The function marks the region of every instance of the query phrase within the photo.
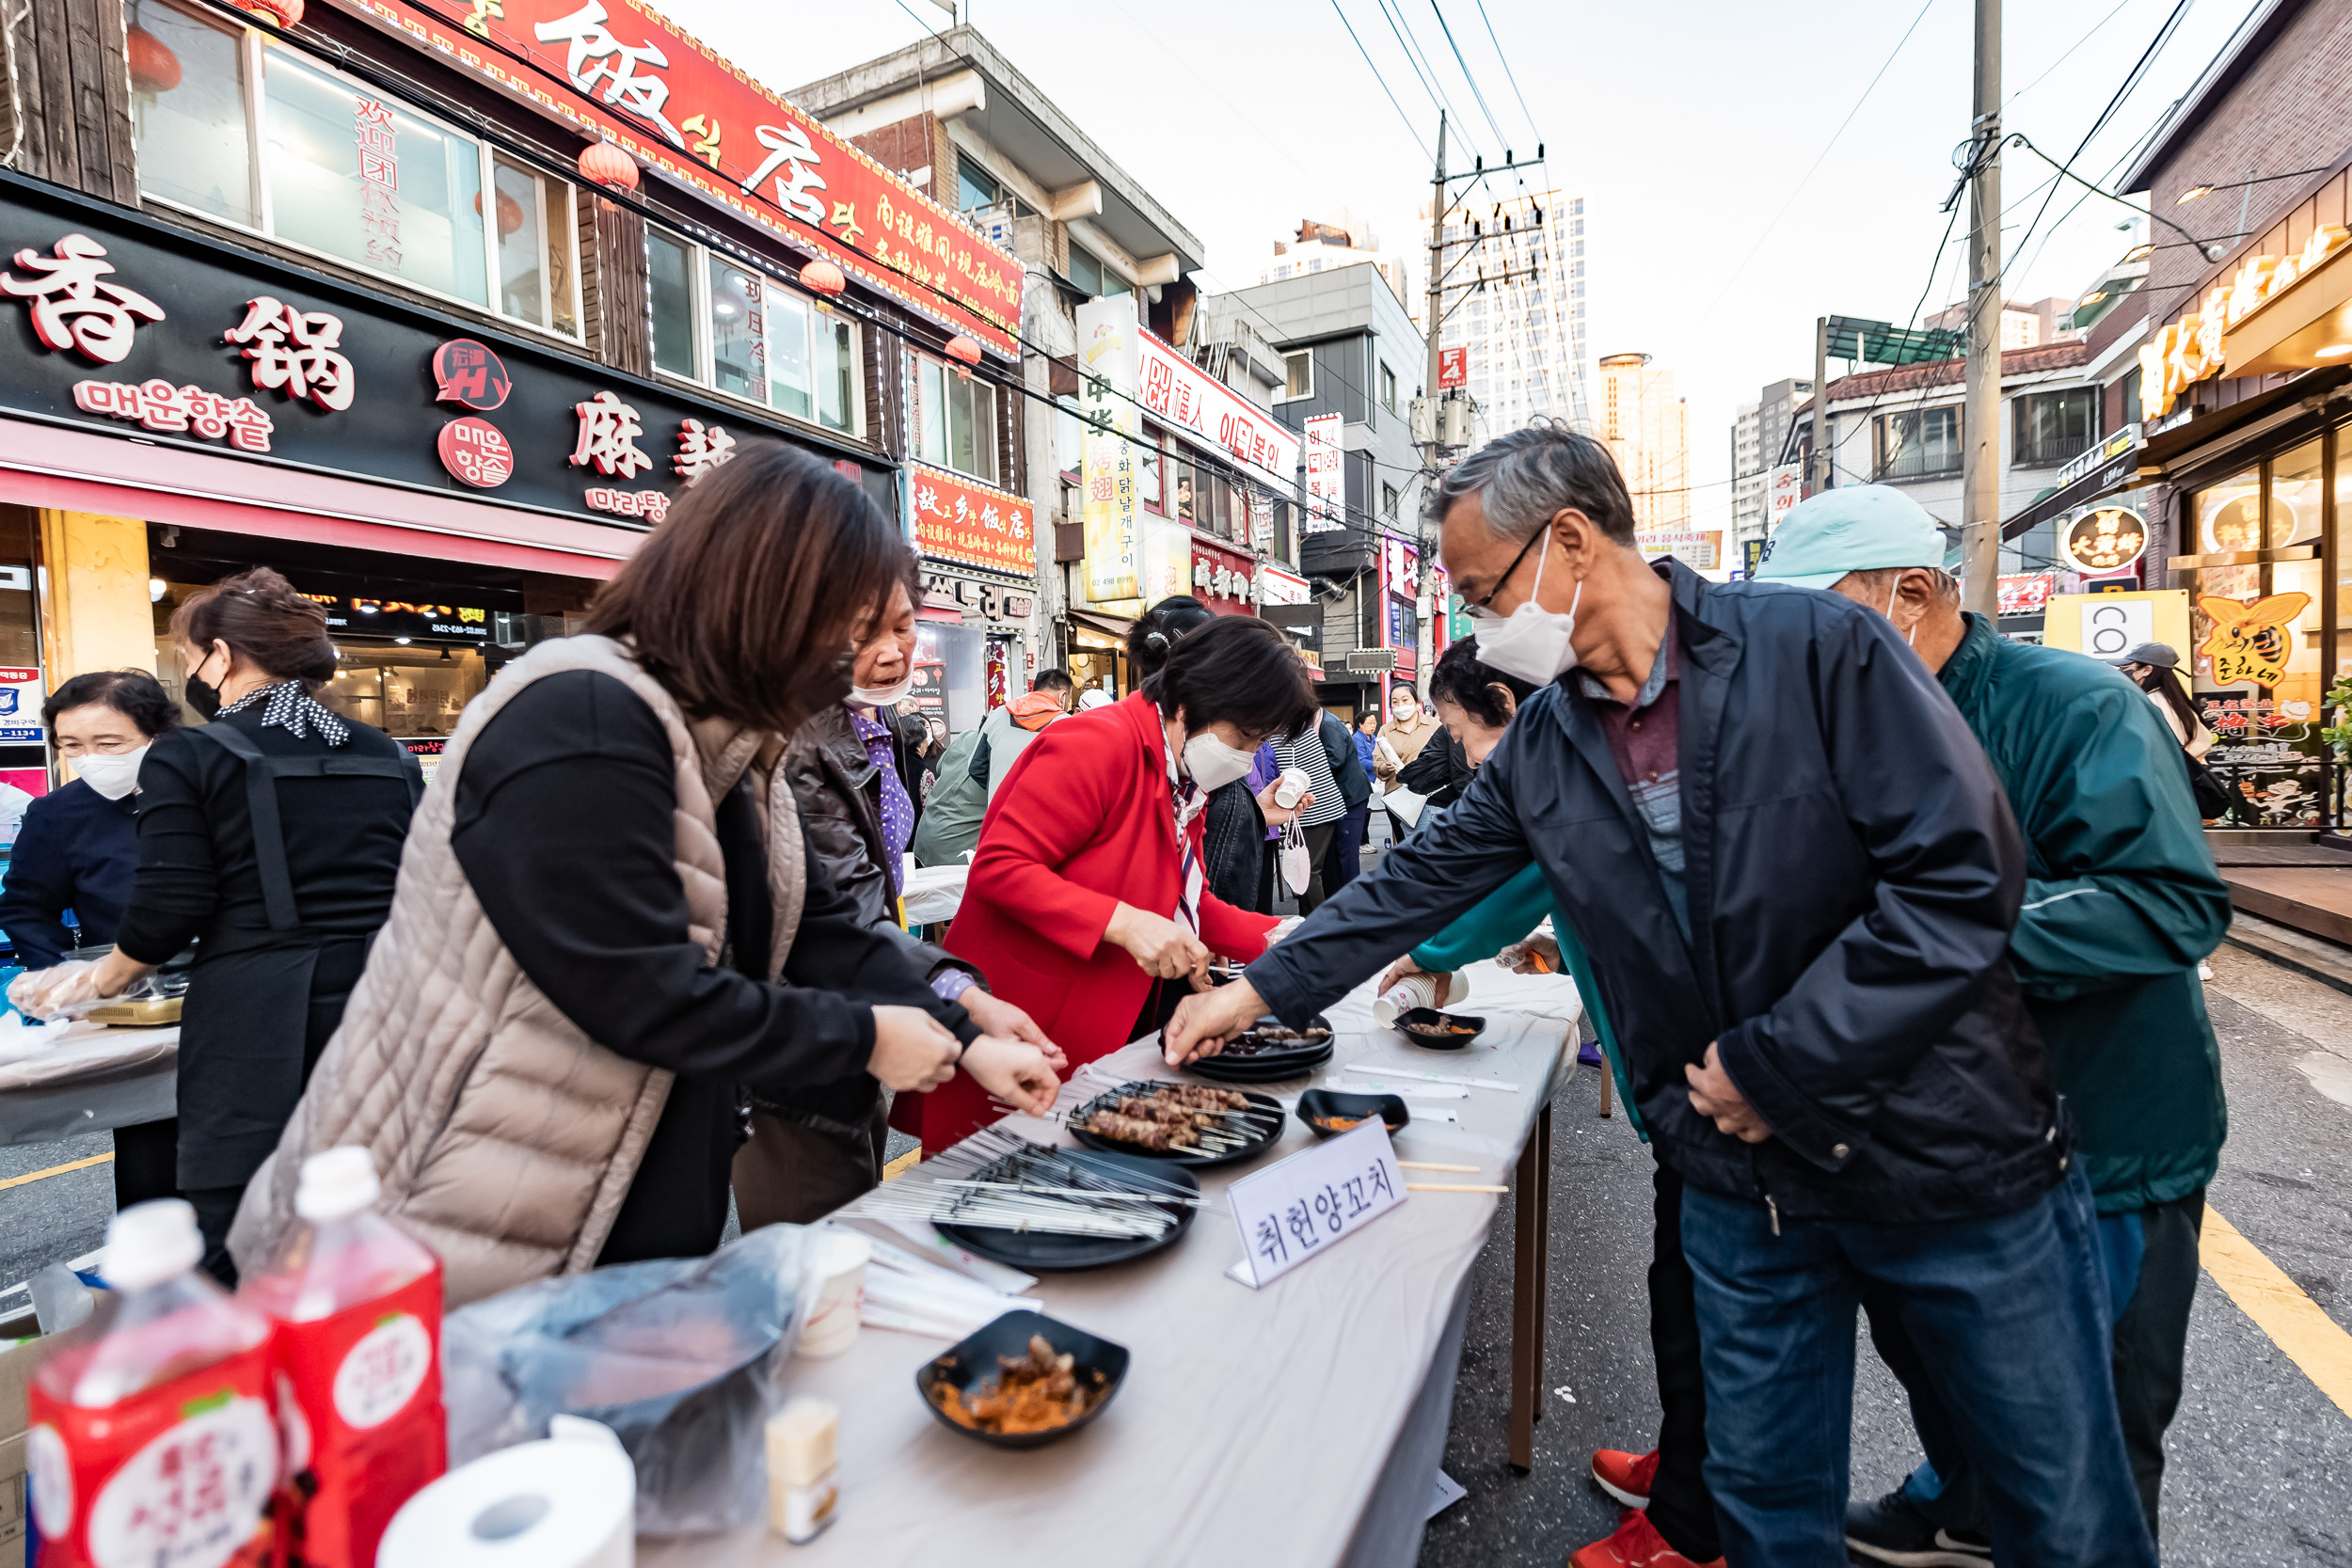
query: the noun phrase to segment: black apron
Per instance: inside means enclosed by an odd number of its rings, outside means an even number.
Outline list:
[[[190,732],[220,744],[243,762],[266,926],[214,925],[202,934],[184,1000],[178,1060],[179,1182],[184,1191],[242,1186],[275,1148],[364,964],[372,934],[322,933],[303,926],[289,873],[276,781],[286,777],[396,778],[407,784],[412,812],[423,790],[421,765],[412,753],[397,759],[334,755],[268,756],[235,726],[215,722]]]

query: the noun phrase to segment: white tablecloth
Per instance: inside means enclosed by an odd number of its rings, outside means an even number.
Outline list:
[[[968,862],[915,869],[909,877],[902,894],[906,921],[916,926],[951,921],[960,908],[969,870]]]
[[[176,1024],[149,1028],[118,1027],[80,1021],[66,1027],[62,1040],[37,1053],[0,1062],[0,1146],[41,1143],[87,1132],[165,1119],[176,1114],[176,1063],[180,1027]]]
[[[1489,1194],[1422,1194],[1263,1291],[1225,1277],[1244,1250],[1229,1213],[1203,1211],[1184,1241],[1151,1259],[1095,1271],[1044,1275],[1033,1293],[1045,1312],[1129,1347],[1134,1362],[1114,1404],[1089,1429],[1041,1450],[999,1451],[943,1429],[922,1405],[913,1377],[947,1341],[868,1328],[840,1359],[789,1364],[787,1391],[822,1396],[840,1406],[841,1520],[813,1545],[794,1548],[761,1528],[720,1538],[639,1544],[645,1568],[841,1565],[846,1568],[1012,1563],[1184,1568],[1324,1568],[1367,1555],[1351,1547],[1439,1358],[1459,1343],[1456,1306],[1499,1200]],[[1333,1062],[1313,1083],[1343,1088],[1365,1081],[1335,1067],[1355,1061],[1514,1083],[1517,1092],[1471,1089],[1466,1099],[1423,1101],[1461,1117],[1459,1127],[1418,1119],[1395,1138],[1400,1159],[1476,1165],[1475,1175],[1406,1174],[1411,1181],[1503,1184],[1559,1074],[1574,1071],[1575,985],[1565,976],[1519,977],[1480,964],[1463,1008],[1492,1020],[1486,1034],[1463,1052],[1430,1053],[1371,1022],[1368,986],[1328,1013],[1338,1036]],[[1252,1162],[1201,1172],[1204,1196],[1312,1142],[1294,1116],[1279,1147]],[[1173,1079],[1151,1043],[1137,1043],[1104,1060],[1109,1069],[1137,1078]],[[1072,1141],[1047,1123],[1014,1117],[1005,1125],[1041,1141]],[[1437,1453],[1425,1439],[1411,1446],[1433,1475]],[[1304,1082],[1269,1088],[1293,1102]],[[1392,1512],[1365,1528],[1394,1531]]]

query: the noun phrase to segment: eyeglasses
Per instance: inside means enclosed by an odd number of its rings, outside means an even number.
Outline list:
[[[1499,613],[1489,609],[1491,601],[1516,572],[1532,547],[1549,533],[1550,530],[1548,524],[1531,535],[1487,594],[1465,608],[1465,614],[1476,619],[1502,619]]]

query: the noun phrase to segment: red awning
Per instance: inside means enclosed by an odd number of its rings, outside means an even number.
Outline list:
[[[0,502],[145,519],[150,522],[595,578],[611,578],[644,536],[640,531],[471,501],[464,499],[15,420],[0,419]]]

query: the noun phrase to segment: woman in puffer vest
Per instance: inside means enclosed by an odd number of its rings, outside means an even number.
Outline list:
[[[930,1089],[966,1070],[997,1098],[1033,1112],[1051,1107],[1057,1085],[1036,1045],[981,1034],[960,1006],[936,996],[898,944],[865,925],[814,854],[780,765],[787,735],[849,695],[850,640],[904,570],[898,532],[855,484],[820,462],[765,443],[702,476],[595,602],[586,634],[535,646],[469,705],[409,835],[389,920],[275,1157],[254,1179],[231,1242],[240,1259],[266,1257],[289,1222],[294,1178],[304,1156],[342,1143],[369,1146],[382,1173],[386,1207],[442,1254],[452,1306],[548,1274],[712,1250],[726,1223],[729,1170],[744,1101],[867,1077],[894,1090]]]

